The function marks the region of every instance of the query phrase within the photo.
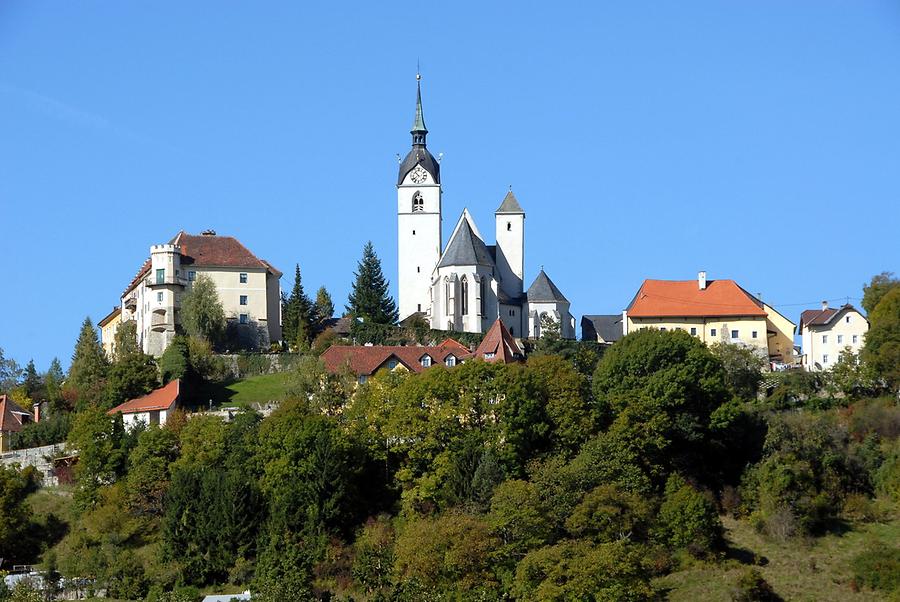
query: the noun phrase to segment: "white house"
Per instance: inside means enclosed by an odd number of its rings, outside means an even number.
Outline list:
[[[811,371],[829,370],[838,360],[841,352],[848,349],[854,353],[858,353],[863,348],[865,336],[869,327],[869,322],[863,314],[849,303],[837,309],[829,308],[828,303],[823,301],[821,309],[802,311],[799,329],[802,351],[801,362],[804,368]]]
[[[144,396],[130,400],[108,411],[108,415],[122,414],[124,427],[130,430],[141,424],[148,426],[153,425],[163,426],[180,403],[181,389],[181,381],[176,379]]]
[[[424,122],[420,85],[417,85],[416,111],[412,131],[412,148],[400,165],[397,183],[399,312],[401,319],[420,314],[433,329],[485,333],[499,317],[514,337],[539,337],[541,333],[541,316],[551,317],[559,323],[563,338],[575,338],[575,324],[569,310],[569,302],[542,269],[526,294],[524,290],[524,232],[525,212],[510,190],[495,212],[495,244],[487,245],[468,210],[464,210],[457,222],[446,247],[442,249],[442,196],[440,164],[426,148],[427,129]]]
[[[135,320],[138,339],[145,353],[160,356],[173,338],[180,323],[179,312],[182,295],[189,290],[197,277],[203,275],[212,279],[230,327],[247,347],[266,348],[270,342],[281,340],[280,271],[267,262],[257,257],[234,237],[220,236],[210,230],[196,236],[181,231],[166,244],[155,245],[150,248],[150,257],[143,265],[121,296],[121,322]],[[101,335],[105,338],[110,335],[104,330]]]

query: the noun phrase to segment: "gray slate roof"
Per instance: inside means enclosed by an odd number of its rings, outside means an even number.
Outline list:
[[[485,244],[473,231],[467,219],[462,219],[460,226],[449,243],[438,267],[475,265],[494,266],[495,264]]]
[[[582,338],[585,340],[590,339],[595,340],[598,335],[604,342],[611,343],[616,341],[623,337],[622,318],[622,314],[616,314],[612,315],[584,315],[582,318]]]
[[[518,202],[512,191],[510,190],[505,197],[499,207],[495,212],[498,214],[524,214],[524,211]]]
[[[424,169],[433,177],[436,183],[440,184],[440,167],[437,161],[424,145],[416,145],[409,152],[401,164],[399,170],[398,185],[402,183],[407,174],[414,169],[417,164],[421,164]]]
[[[550,279],[542,269],[530,287],[527,292],[527,298],[529,302],[563,302],[568,303],[568,301],[562,293]]]

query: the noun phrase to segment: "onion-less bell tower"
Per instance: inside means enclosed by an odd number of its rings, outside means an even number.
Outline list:
[[[421,76],[417,74],[417,95],[414,122],[411,130],[412,148],[400,165],[397,187],[398,213],[398,262],[399,314],[401,320],[416,312],[429,313],[431,306],[430,294],[432,273],[440,259],[441,249],[441,192],[439,164],[426,148],[426,138],[428,131],[425,126],[421,96]]]

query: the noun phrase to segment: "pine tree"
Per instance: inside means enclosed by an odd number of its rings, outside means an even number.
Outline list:
[[[320,325],[326,320],[330,319],[334,313],[334,305],[330,295],[324,286],[321,286],[317,291],[315,303],[315,312],[317,321]]]
[[[119,324],[114,335],[114,346],[115,360],[120,361],[130,355],[141,353],[143,352],[137,342],[136,321],[132,320],[128,320]]]
[[[86,317],[82,325],[73,355],[67,384],[82,396],[98,390],[97,388],[106,377],[108,366],[107,359],[98,339],[97,332],[88,316]]]
[[[54,404],[62,400],[62,384],[65,376],[58,358],[54,357],[47,372],[45,374],[43,379],[47,400]]]
[[[38,373],[37,373],[33,359],[31,359],[25,368],[23,380],[23,386],[27,395],[33,399],[35,399],[35,395],[40,389],[42,385],[42,381]]]
[[[283,310],[283,339],[287,341],[292,345],[300,346],[304,342],[308,346],[311,330],[314,319],[314,305],[304,291],[299,263],[295,267],[295,281],[290,296],[282,298]]]
[[[358,264],[358,268],[354,275],[356,279],[352,287],[346,308],[349,314],[355,318],[361,318],[364,322],[378,324],[395,324],[398,319],[398,310],[395,302],[388,292],[389,284],[383,273],[381,263],[375,252],[373,244],[370,240],[365,245],[362,258]]]

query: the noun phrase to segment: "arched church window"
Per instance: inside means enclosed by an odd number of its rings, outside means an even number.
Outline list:
[[[479,291],[480,315],[482,316],[486,315],[485,308],[485,301],[486,297],[485,295],[486,287],[485,278],[481,278],[479,285]]]
[[[507,231],[511,231],[511,222],[507,222]]]
[[[468,315],[468,279],[464,276],[461,281],[461,315]]]
[[[412,212],[419,212],[424,211],[424,200],[420,192],[416,191],[413,196],[412,205]]]

